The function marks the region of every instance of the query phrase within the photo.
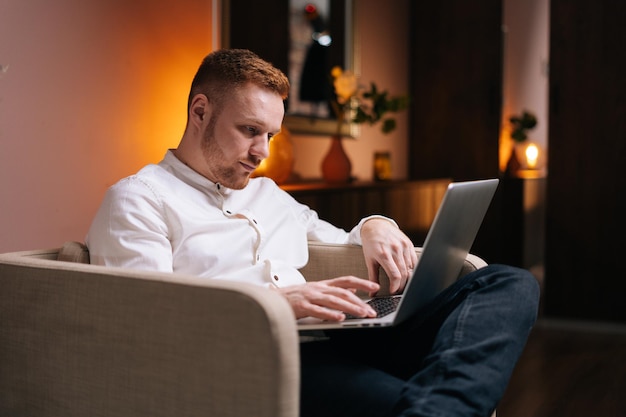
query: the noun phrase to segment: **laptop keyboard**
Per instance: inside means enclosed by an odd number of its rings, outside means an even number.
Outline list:
[[[385,316],[395,311],[399,304],[401,297],[397,296],[391,296],[389,297],[380,297],[371,299],[367,302],[377,313],[378,318]],[[346,313],[346,320],[351,319],[359,319],[363,317],[357,317]]]

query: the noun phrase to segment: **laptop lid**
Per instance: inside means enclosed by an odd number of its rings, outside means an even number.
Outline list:
[[[379,318],[359,319],[352,319],[339,322],[329,322],[313,318],[298,319],[298,330],[308,330],[388,326],[400,323],[412,316],[441,292],[456,281],[481,225],[499,183],[498,179],[482,180],[450,183],[423,244],[421,255],[412,276],[405,289],[397,309],[394,313]]]

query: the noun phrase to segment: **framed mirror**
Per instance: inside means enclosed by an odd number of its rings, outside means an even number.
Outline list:
[[[329,103],[333,90],[330,72],[335,65],[358,73],[355,41],[354,12],[354,0],[228,0],[222,0],[222,46],[230,48],[245,48],[253,51],[282,70],[290,78],[291,92],[286,104],[284,125],[293,133],[329,135],[336,133],[337,121]],[[357,125],[344,123],[341,134],[354,137],[358,132]]]

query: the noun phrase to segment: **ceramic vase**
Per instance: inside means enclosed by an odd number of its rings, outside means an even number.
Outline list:
[[[520,161],[517,155],[517,147],[515,143],[511,150],[511,153],[504,172],[507,177],[516,177],[521,167]]]
[[[322,162],[321,169],[324,181],[331,183],[336,183],[349,182],[351,178],[351,170],[352,166],[349,158],[344,149],[341,135],[333,135],[331,138],[331,144],[329,149]]]

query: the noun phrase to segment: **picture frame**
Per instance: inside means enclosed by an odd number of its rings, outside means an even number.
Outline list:
[[[305,2],[304,0],[268,0],[261,2],[254,0],[222,0],[222,47],[250,49],[282,70],[290,79],[292,90],[286,104],[284,123],[285,127],[294,133],[328,136],[337,133],[337,119],[331,111],[322,112],[315,110],[315,106],[310,106],[311,110],[307,110],[307,106],[300,106],[294,111],[299,95],[298,87],[301,81],[294,71],[303,55],[302,50],[296,51],[303,38],[295,35],[294,28],[301,30],[300,35],[306,32],[300,25],[307,23],[298,15],[308,3],[319,5],[331,35],[333,44],[329,50],[324,72],[319,76],[328,78],[328,87],[332,88],[330,69],[335,66],[351,70],[358,74],[357,55],[358,46],[355,41],[355,0],[321,0]],[[358,136],[358,128],[357,124],[345,122],[342,126],[340,133],[345,136]]]

